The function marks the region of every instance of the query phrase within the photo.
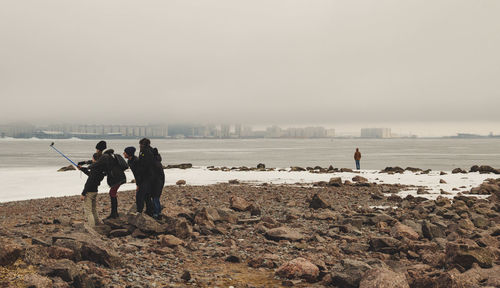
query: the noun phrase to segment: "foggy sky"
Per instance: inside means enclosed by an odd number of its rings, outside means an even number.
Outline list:
[[[132,1],[117,0],[95,1],[27,1],[7,0],[0,3],[0,122],[17,121],[54,121],[96,123],[169,123],[173,122],[288,123],[386,123],[440,121],[500,121],[500,0],[383,1],[288,0]]]

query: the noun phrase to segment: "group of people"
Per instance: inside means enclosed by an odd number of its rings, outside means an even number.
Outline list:
[[[139,141],[139,157],[135,156],[136,148],[131,146],[124,149],[123,156],[114,153],[114,149],[106,149],[108,144],[104,141],[97,142],[96,151],[92,156],[92,160],[84,161],[78,163],[78,169],[85,173],[88,177],[83,189],[81,198],[84,202],[84,210],[88,223],[92,227],[98,224],[98,218],[96,204],[98,187],[104,178],[107,177],[107,183],[110,188],[109,193],[111,204],[111,212],[107,219],[119,217],[118,210],[118,190],[122,184],[126,183],[126,176],[124,172],[126,169],[130,168],[134,176],[136,185],[136,205],[137,213],[142,213],[146,206],[146,214],[157,219],[160,217],[161,209],[160,199],[165,181],[165,177],[162,162],[162,158],[157,149],[151,147],[150,139],[144,138]]]

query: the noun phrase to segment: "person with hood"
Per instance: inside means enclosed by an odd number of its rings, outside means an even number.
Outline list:
[[[356,169],[359,170],[360,170],[360,165],[361,155],[361,151],[360,153],[359,148],[356,148],[356,150],[354,154],[354,158],[356,166]]]
[[[98,223],[98,216],[96,208],[96,202],[98,187],[104,178],[105,172],[100,165],[95,165],[100,157],[98,153],[93,154],[92,164],[88,167],[82,167],[79,162],[78,169],[80,170],[88,176],[87,180],[84,186],[84,188],[81,194],[81,200],[84,201],[84,212],[88,223],[91,227],[95,227]]]
[[[127,158],[127,163],[133,173],[136,185],[136,208],[138,213],[142,213],[143,207],[144,209],[145,196],[139,192],[139,187],[142,186],[143,182],[140,174],[138,168],[138,163],[139,159],[138,158],[135,154],[136,148],[132,146],[124,148],[123,156],[126,160]]]
[[[109,192],[111,205],[111,210],[110,215],[105,219],[117,218],[119,217],[118,210],[118,204],[117,193],[119,188],[122,184],[126,183],[126,177],[124,171],[120,166],[117,159],[113,149],[104,150],[108,147],[105,141],[99,141],[96,146],[96,153],[99,157],[99,160],[93,164],[92,164],[94,168],[98,167],[100,169],[104,171],[107,178],[107,182],[110,188]],[[89,163],[88,162],[80,162],[77,164],[85,163]]]

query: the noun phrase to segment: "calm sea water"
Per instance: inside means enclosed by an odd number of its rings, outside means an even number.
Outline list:
[[[489,165],[500,168],[500,139],[372,139],[253,139],[215,140],[188,139],[178,140],[162,140],[152,139],[152,145],[158,148],[164,159],[164,164],[191,163],[196,166],[255,166],[259,163],[265,163],[268,167],[315,166],[354,167],[353,155],[355,148],[359,147],[363,155],[361,163],[362,169],[381,169],[387,166],[416,167],[437,170],[450,170],[456,167],[469,168],[474,164]],[[49,147],[51,140],[36,140],[0,139],[0,169],[11,168],[53,166],[58,167],[68,165],[67,161]],[[55,140],[55,146],[76,162],[91,158],[97,140]],[[109,147],[121,152],[128,146],[138,146],[138,140],[107,140]]]

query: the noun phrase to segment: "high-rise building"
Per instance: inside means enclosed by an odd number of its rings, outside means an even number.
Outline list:
[[[361,135],[359,135],[363,138],[391,138],[391,129],[389,128],[362,128],[361,131]]]

